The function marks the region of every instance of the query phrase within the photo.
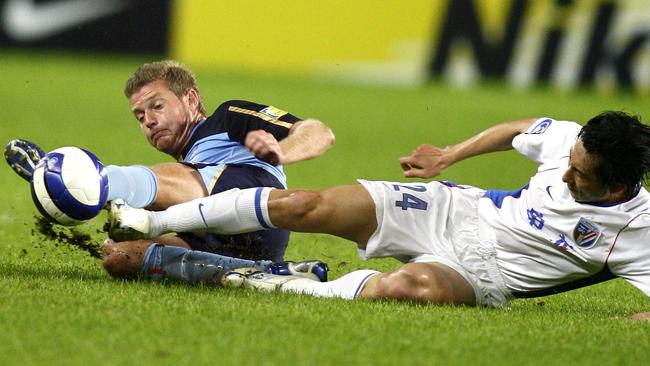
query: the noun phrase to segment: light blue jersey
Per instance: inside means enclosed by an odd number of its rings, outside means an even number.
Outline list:
[[[179,161],[191,164],[197,168],[203,179],[206,188],[210,191],[216,180],[226,165],[252,165],[265,170],[277,178],[286,189],[286,176],[281,166],[275,166],[258,159],[246,149],[243,143],[248,132],[261,129],[273,134],[278,141],[286,138],[293,123],[300,121],[297,117],[276,108],[244,101],[229,101],[219,106],[213,115],[205,119],[192,130],[189,143],[182,153]]]

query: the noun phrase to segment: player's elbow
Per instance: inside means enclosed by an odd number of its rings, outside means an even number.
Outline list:
[[[322,155],[324,153],[334,144],[336,139],[333,130],[319,120],[312,120],[317,127],[316,127],[318,138],[322,147],[318,155]]]
[[[327,146],[330,147],[335,143],[336,139],[335,135],[332,129],[326,126],[327,130],[326,136]]]
[[[319,156],[324,154],[335,142],[335,136],[333,132],[329,127],[325,126],[325,129],[321,135],[322,148],[319,152]]]

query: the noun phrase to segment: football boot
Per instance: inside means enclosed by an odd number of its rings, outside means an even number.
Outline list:
[[[39,146],[29,141],[21,139],[14,139],[7,144],[4,151],[4,157],[11,168],[21,177],[27,181],[30,182],[35,168],[38,163],[46,154]]]
[[[306,261],[295,262],[291,261],[279,262],[271,264],[268,268],[266,272],[271,274],[280,275],[292,275],[310,279],[321,282],[327,282],[328,272],[328,266],[323,262],[315,260],[304,260]]]
[[[284,283],[292,280],[304,278],[296,275],[280,275],[272,274],[260,271],[254,271],[250,268],[239,268],[225,273],[221,279],[221,286],[228,288],[242,288],[253,289],[265,292],[270,292],[278,290]]]
[[[128,205],[121,199],[116,199],[108,203],[107,208],[108,212],[107,221],[104,226],[104,231],[108,232],[108,236],[115,241],[127,241],[134,240],[154,238],[164,233],[153,233],[150,224],[150,217],[149,212],[143,209],[133,208]]]

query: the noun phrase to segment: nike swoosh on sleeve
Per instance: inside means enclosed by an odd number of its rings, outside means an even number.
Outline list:
[[[53,1],[42,4],[37,4],[32,0],[7,0],[2,11],[2,25],[7,35],[14,40],[21,41],[37,41],[73,28],[85,23],[110,15],[117,13],[131,6],[131,2],[127,0],[65,0]]]

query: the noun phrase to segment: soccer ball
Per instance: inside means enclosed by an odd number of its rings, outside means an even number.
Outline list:
[[[105,205],[108,193],[108,180],[102,163],[96,156],[86,150],[75,147],[63,147],[50,152],[39,162],[34,171],[30,185],[33,201],[43,216],[60,224],[68,226],[78,225],[95,217]]]

